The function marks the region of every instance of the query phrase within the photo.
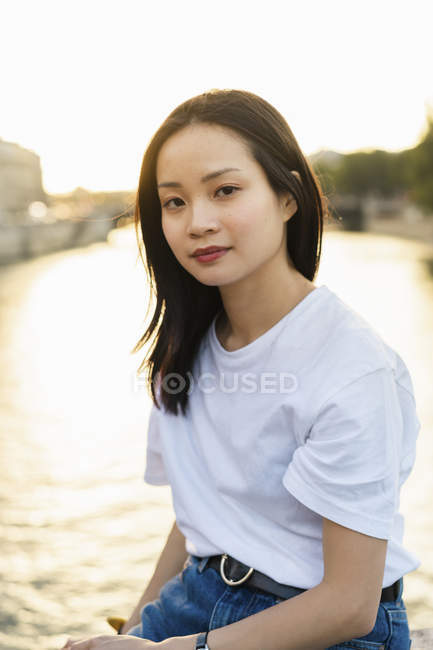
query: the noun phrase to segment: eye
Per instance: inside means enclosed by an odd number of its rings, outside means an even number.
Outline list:
[[[219,192],[224,191],[224,196],[230,196],[235,192],[232,192],[226,193],[225,190],[232,190],[236,191],[241,189],[240,188],[233,186],[227,185],[220,188],[216,191],[216,195]]]
[[[230,196],[236,192],[234,191],[239,191],[240,188],[230,185],[226,185],[216,190],[215,195],[222,191],[224,196]],[[170,199],[161,205],[164,208],[170,209],[170,203],[174,201],[181,202],[172,206],[172,207],[175,208],[181,207],[183,203],[182,199],[178,197],[173,197],[175,198]]]
[[[178,198],[180,197],[177,197],[173,198],[164,203],[162,207],[166,208],[167,207],[168,207],[172,200],[173,201],[181,201],[182,203],[182,199]],[[176,205],[175,207],[180,207],[180,205]]]

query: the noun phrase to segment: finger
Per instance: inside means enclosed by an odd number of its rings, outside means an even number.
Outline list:
[[[86,639],[68,638],[67,642],[65,647],[69,647],[68,648],[74,643],[77,643],[81,641],[83,641]]]
[[[79,640],[70,646],[71,650],[98,650],[98,648],[102,648],[104,643],[105,642],[113,639],[113,635],[99,635],[87,639]]]

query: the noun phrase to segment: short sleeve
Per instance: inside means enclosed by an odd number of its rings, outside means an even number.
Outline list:
[[[356,379],[339,390],[321,406],[304,444],[297,448],[283,477],[283,485],[295,498],[311,510],[339,524],[365,534],[384,539],[391,539],[395,512],[399,505],[399,469],[404,425],[397,387],[392,370],[387,368],[380,368]]]
[[[144,481],[152,485],[169,485],[169,481],[166,474],[163,458],[161,439],[158,424],[158,410],[154,403],[152,405],[148,427],[146,457],[146,467],[144,475]]]

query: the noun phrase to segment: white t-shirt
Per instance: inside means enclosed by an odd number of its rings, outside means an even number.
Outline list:
[[[226,553],[284,584],[309,589],[321,582],[324,572],[322,546],[322,516],[366,535],[388,540],[383,588],[420,566],[420,560],[403,546],[404,518],[399,512],[400,489],[414,465],[416,440],[420,428],[410,374],[401,357],[382,340],[372,327],[325,285],[318,286],[263,335],[242,348],[227,352],[215,334],[215,316],[202,341],[192,370],[193,384],[187,414],[176,416],[152,405],[148,431],[145,481],[154,485],[170,485],[177,524],[186,538],[186,551],[199,557]]]

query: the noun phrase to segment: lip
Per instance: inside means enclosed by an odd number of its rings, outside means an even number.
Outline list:
[[[229,250],[229,248],[227,247],[211,246],[204,248],[198,248],[193,252],[192,256],[195,257],[203,255],[207,255],[213,253]]]
[[[198,255],[194,255],[194,258],[200,263],[207,263],[212,262],[218,259],[226,254],[231,248],[227,248],[221,249],[221,248],[215,251],[204,254]]]

